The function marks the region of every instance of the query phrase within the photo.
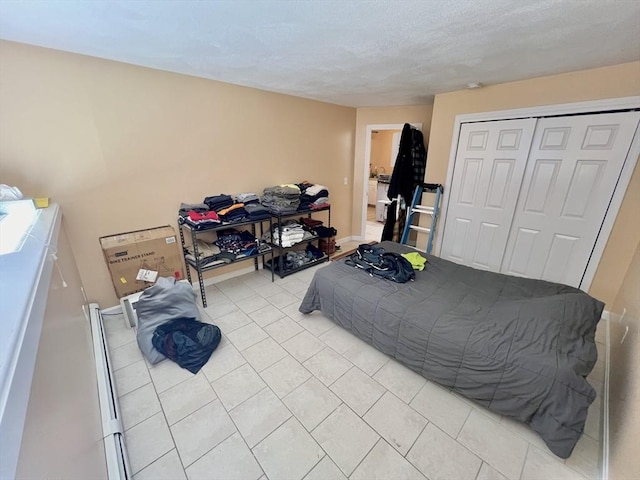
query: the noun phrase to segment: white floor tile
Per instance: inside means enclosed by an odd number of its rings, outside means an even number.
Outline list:
[[[249,314],[266,306],[270,305],[269,302],[262,297],[258,295],[253,296],[236,302],[237,305],[244,313]]]
[[[346,476],[350,475],[379,439],[377,433],[344,404],[339,407],[313,431],[312,435]]]
[[[347,480],[343,473],[341,471],[330,458],[327,454],[322,459],[312,470],[308,475],[304,477],[304,480]]]
[[[268,337],[260,342],[248,348],[242,352],[242,354],[248,362],[255,370],[259,372],[267,368],[288,355],[288,353],[276,342],[272,338]]]
[[[330,386],[330,389],[360,416],[364,415],[385,392],[385,388],[383,387],[356,367],[354,367],[346,373]]]
[[[545,453],[530,445],[528,451],[520,480],[538,480],[542,479],[565,480],[584,480],[584,477],[564,464],[558,457]]]
[[[410,403],[415,410],[452,437],[456,438],[472,409],[469,405],[450,393],[445,389],[431,382],[426,382]]]
[[[235,303],[229,299],[225,297],[211,298],[207,297],[207,302],[208,306],[204,309],[207,314],[212,321],[216,323],[217,319],[226,315],[238,309]]]
[[[383,440],[380,440],[369,453],[356,469],[350,477],[350,480],[427,480],[419,471],[392,447]]]
[[[528,445],[526,441],[508,429],[476,411],[473,409],[457,438],[459,442],[511,480],[518,480],[520,476],[527,452]]]
[[[274,340],[280,344],[298,334],[304,330],[298,324],[289,317],[285,316],[279,320],[266,326],[264,329]]]
[[[168,426],[162,413],[158,413],[136,425],[125,432],[125,441],[132,471],[135,474],[161,457],[174,448],[173,441]]]
[[[328,386],[332,384],[353,366],[350,362],[330,348],[328,346],[304,362],[303,365],[310,371],[323,383]]]
[[[269,388],[265,388],[258,393],[230,411],[230,415],[235,424],[250,448],[253,447],[265,438],[273,431],[291,417],[291,413]]]
[[[286,291],[278,293],[271,296],[267,297],[268,302],[269,302],[273,305],[279,309],[284,308],[290,305],[294,304],[299,305],[299,299],[294,295]]]
[[[251,318],[244,312],[238,309],[237,309],[210,321],[219,327],[222,332],[226,335],[244,326],[252,323]]]
[[[394,448],[402,455],[406,455],[413,444],[427,424],[427,421],[418,413],[388,391],[368,410],[363,419]]]
[[[304,314],[299,311],[299,304],[295,303],[281,309],[285,314],[293,320],[297,322],[304,318],[309,317],[309,314]]]
[[[362,341],[340,326],[336,326],[335,328],[331,329],[322,335],[320,339],[337,352],[342,354],[360,343]]]
[[[355,365],[368,375],[372,376],[384,365],[390,360],[390,357],[373,347],[363,342],[356,345],[344,353],[344,357],[351,361]]]
[[[268,337],[267,333],[260,327],[256,324],[252,322],[229,333],[227,336],[237,349],[241,351],[263,340]]]
[[[134,363],[144,359],[136,341],[133,342],[130,342],[120,347],[110,350],[110,358],[113,371],[115,371]]]
[[[146,467],[134,476],[134,480],[186,480],[187,478],[181,462],[176,450],[175,448],[170,451]]]
[[[324,348],[325,348],[325,344],[310,333],[306,331],[304,331],[288,340],[283,343],[283,347],[288,350],[290,354],[294,356],[298,361],[303,362],[311,357]]]
[[[188,379],[192,378],[194,374],[187,370],[182,368],[176,363],[168,359],[166,359],[161,362],[150,367],[148,369],[157,392],[160,393]]]
[[[256,296],[255,291],[242,283],[240,283],[232,287],[221,289],[225,296],[227,296],[230,300],[234,302],[238,302],[244,299],[249,298]]]
[[[277,284],[278,278],[276,275],[276,281],[273,283],[269,283],[260,287],[259,289],[256,289],[256,292],[265,299],[270,297],[279,293],[287,291]]]
[[[117,392],[118,396],[121,397],[134,390],[152,381],[151,380],[147,366],[144,360],[141,360],[122,368],[114,373]]]
[[[311,431],[339,406],[341,402],[333,393],[318,380],[312,377],[282,399],[287,406],[304,426],[307,430]]]
[[[426,379],[398,362],[394,360],[391,360],[378,370],[378,372],[372,377],[406,403],[409,403],[422,387],[426,383]]]
[[[260,467],[240,435],[237,433],[231,436],[216,447],[207,453],[187,468],[187,473],[189,480],[208,480],[213,479],[236,480],[255,480],[261,477],[263,473]]]
[[[489,465],[487,463],[483,462],[477,477],[476,476],[476,480],[509,480],[505,476]]]
[[[311,436],[295,418],[291,418],[265,439],[252,449],[268,479],[279,479],[298,480],[303,478],[320,460],[325,454]]]
[[[263,379],[280,398],[282,398],[306,381],[311,375],[302,365],[288,354],[286,357],[260,373]]]
[[[245,359],[237,350],[233,345],[230,344],[224,347],[219,347],[215,350],[207,363],[201,370],[205,375],[209,382],[213,382],[242,365],[246,363]]]
[[[205,375],[201,372],[191,378],[161,393],[159,396],[162,407],[169,425],[173,424],[194,412],[205,405],[215,400],[216,396]]]
[[[308,315],[303,318],[297,323],[301,326],[316,337],[319,337],[336,326],[334,322],[320,314],[316,313]]]
[[[202,321],[217,324],[223,332],[222,341],[200,373],[195,376],[168,360],[154,367],[143,359],[135,341],[135,330],[126,328],[122,317],[110,317],[105,326],[117,386],[128,448],[136,479],[186,479],[185,466],[190,479],[209,478],[274,480],[278,478],[303,478],[307,480],[346,480],[350,473],[351,480],[385,478],[498,480],[571,479],[597,479],[601,403],[598,398],[590,409],[583,437],[566,463],[548,451],[541,439],[525,425],[490,411],[472,401],[432,384],[335,324],[317,311],[306,316],[297,309],[315,272],[324,265],[272,282],[269,271],[253,272],[206,288],[210,307],[201,311]],[[601,369],[598,364],[588,379],[600,386]],[[429,422],[411,446],[412,440],[425,422]],[[315,442],[322,440],[328,455]],[[516,474],[518,463],[522,469],[522,479]]]
[[[245,364],[213,382],[212,385],[215,391],[227,410],[231,410],[264,388],[266,385],[257,373],[253,369],[250,365]]]
[[[135,341],[136,339],[136,331],[132,328],[127,328],[122,317],[118,316],[118,317],[107,321],[104,323],[107,340],[107,344],[110,349],[114,349]]]
[[[585,477],[586,479],[593,480],[597,479],[599,474],[598,468],[599,454],[599,442],[595,440],[587,435],[582,435],[575,447],[570,457],[566,459],[565,464]]]
[[[529,443],[546,452],[546,453],[550,453],[545,443],[538,433],[533,430],[527,425],[515,419],[504,416],[500,419],[500,424],[504,426],[521,437]]]
[[[430,423],[426,427],[406,456],[408,460],[430,480],[474,479],[479,471],[482,462],[479,458],[435,426]]]
[[[286,316],[281,310],[274,306],[270,304],[265,306],[249,314],[249,315],[255,323],[261,327],[264,327]]]
[[[183,465],[187,467],[203,455],[236,432],[236,428],[219,400],[215,400],[173,425],[171,431]]]
[[[152,384],[149,383],[119,398],[119,404],[122,417],[123,427],[127,430],[157,413],[161,411],[160,403],[155,390]]]

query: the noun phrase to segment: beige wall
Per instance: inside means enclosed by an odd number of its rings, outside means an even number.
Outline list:
[[[357,109],[357,115],[355,137],[355,158],[353,174],[353,198],[352,231],[354,236],[360,235],[362,227],[362,210],[368,173],[368,168],[365,169],[365,150],[367,125],[397,124],[412,123],[422,123],[422,130],[426,144],[429,137],[433,105],[421,105],[419,106],[391,107],[373,107]]]
[[[610,323],[610,342],[611,346],[610,369],[610,392],[609,423],[610,439],[609,450],[610,454],[609,475],[610,480],[635,480],[640,472],[640,456],[638,456],[638,441],[640,437],[640,243],[636,245],[634,256],[625,276],[621,287],[611,309],[613,313]],[[624,338],[627,326],[629,329]]]
[[[640,62],[625,64],[485,87],[477,90],[466,90],[436,95],[434,102],[429,143],[426,178],[431,182],[444,184],[446,179],[455,115],[483,112],[611,98],[640,95]],[[608,304],[612,302],[621,284],[624,273],[631,260],[635,246],[640,238],[640,225],[637,219],[638,197],[640,193],[640,172],[636,171],[616,221],[589,293]],[[356,155],[359,150],[356,142]]]
[[[83,282],[90,298],[105,307],[117,304],[98,241],[100,236],[168,224],[175,226],[179,202],[199,202],[207,195],[253,191],[261,193],[263,187],[305,179],[329,186],[333,223],[341,236],[350,235],[356,110],[279,94],[78,55],[3,41],[0,45],[0,176],[2,183],[18,186],[28,196],[48,196],[63,207],[67,229]]]

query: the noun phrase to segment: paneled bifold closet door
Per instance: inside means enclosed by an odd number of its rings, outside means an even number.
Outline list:
[[[623,112],[535,119],[511,120],[462,124],[459,139],[445,222],[441,257],[477,268],[563,283],[579,287],[619,178],[640,119],[640,112]]]
[[[537,119],[524,119],[463,124],[461,128],[441,252],[441,257],[459,263],[486,270],[500,271],[506,245]]]
[[[501,270],[505,273],[562,283],[579,287],[619,177],[640,118],[639,112],[625,112],[539,119],[530,152]]]

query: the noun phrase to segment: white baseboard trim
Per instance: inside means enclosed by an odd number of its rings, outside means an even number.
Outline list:
[[[336,244],[340,245],[340,244],[356,240],[359,238],[352,236],[348,236],[336,240]]]
[[[101,313],[109,315],[113,315],[122,314],[122,309],[120,305],[117,305],[103,309],[100,309]]]

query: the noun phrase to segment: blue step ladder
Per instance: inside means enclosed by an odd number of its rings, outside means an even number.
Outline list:
[[[406,244],[409,238],[409,234],[412,229],[424,233],[428,233],[428,239],[426,249],[427,254],[431,253],[438,214],[440,206],[440,202],[443,191],[443,186],[439,184],[424,183],[416,187],[411,205],[408,209],[407,217],[400,243]],[[431,222],[429,227],[413,225],[414,215],[417,214],[431,215]],[[421,205],[423,193],[435,193],[435,197],[433,206]]]

